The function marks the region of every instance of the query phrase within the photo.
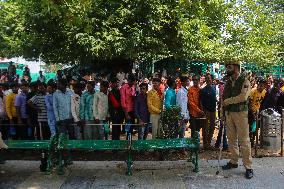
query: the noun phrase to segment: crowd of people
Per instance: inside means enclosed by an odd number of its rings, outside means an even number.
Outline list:
[[[238,167],[239,147],[241,147],[244,166],[246,170],[245,177],[249,179],[253,177],[251,148],[254,144],[257,131],[255,130],[256,120],[259,112],[271,108],[281,114],[284,107],[284,78],[277,79],[270,76],[266,78],[242,70],[239,62],[226,63],[226,74],[216,69],[212,74],[208,68],[206,74],[194,74],[170,76],[166,76],[165,72],[155,74],[151,77],[141,77],[141,74],[125,73],[121,70],[116,73],[104,74],[94,73],[90,74],[68,75],[59,70],[54,78],[47,81],[44,75],[40,72],[36,82],[31,82],[29,69],[25,68],[24,74],[21,78],[15,75],[15,69],[12,65],[1,77],[0,88],[0,135],[3,139],[22,140],[47,140],[58,134],[60,138],[67,136],[73,140],[109,140],[109,136],[114,140],[120,140],[125,132],[130,132],[134,135],[138,133],[138,140],[154,139],[159,138],[160,125],[163,112],[169,109],[179,107],[181,120],[177,123],[173,123],[173,127],[179,128],[172,137],[185,138],[185,132],[189,127],[191,135],[202,130],[203,150],[213,150],[217,148],[230,151],[230,161],[221,168],[225,170]],[[218,124],[219,130],[216,142],[212,145],[213,134]],[[0,137],[0,148],[7,148]]]
[[[25,65],[22,76],[16,73],[16,66],[12,63],[14,62],[10,62],[7,70],[0,70],[0,83],[18,83],[20,84],[26,82],[30,83],[32,79],[30,74],[30,70],[27,65],[26,67]]]
[[[226,133],[219,132],[215,145],[211,145],[217,122],[222,131],[223,123],[220,118],[222,117],[221,104],[226,78],[222,78],[218,70],[213,74],[208,73],[203,75],[190,74],[186,76],[171,77],[159,76],[151,78],[138,78],[132,74],[126,74],[121,71],[111,76],[98,77],[94,76],[66,77],[60,69],[54,79],[47,81],[41,71],[36,82],[31,82],[27,68],[21,82],[16,81],[13,77],[15,71],[12,67],[6,76],[1,76],[0,91],[0,114],[1,124],[0,129],[3,139],[23,140],[42,139],[48,139],[58,133],[68,134],[70,139],[85,139],[108,140],[108,132],[111,125],[111,140],[120,140],[122,134],[126,133],[123,123],[141,125],[137,127],[131,127],[131,132],[135,135],[138,131],[138,139],[145,140],[150,132],[153,140],[157,137],[159,130],[159,123],[162,111],[175,106],[180,106],[182,119],[180,123],[182,128],[176,137],[185,137],[185,132],[188,126],[191,130],[191,134],[202,129],[203,147],[206,150],[217,148],[222,144],[224,150],[228,149]],[[257,112],[268,108],[272,108],[281,113],[284,101],[284,79],[275,79],[270,76],[266,79],[251,75],[250,80],[252,88],[248,99],[249,114],[248,127],[252,128]],[[255,132],[251,130],[251,143],[254,144]],[[223,144],[220,143],[223,136]]]

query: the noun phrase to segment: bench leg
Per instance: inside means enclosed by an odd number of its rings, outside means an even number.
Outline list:
[[[194,160],[193,155],[193,153],[190,149],[188,152],[188,160],[186,161],[191,162],[193,162],[193,158]]]
[[[47,169],[47,160],[46,153],[43,149],[41,155],[41,160],[40,171],[45,172]]]
[[[194,162],[193,161],[194,165],[194,168],[193,172],[194,172],[198,173],[199,171],[199,156],[198,151],[193,152],[195,153]]]
[[[64,149],[64,146],[67,140],[67,138],[66,134],[62,133],[59,135],[58,142],[58,146],[56,147],[60,150]]]
[[[67,167],[68,165],[72,165],[73,163],[72,159],[71,150],[69,150],[65,153],[67,154],[64,154],[63,158],[64,162],[64,166]]]
[[[64,167],[63,162],[63,153],[64,145],[67,139],[66,136],[66,134],[62,133],[60,134],[59,134],[57,147],[58,153],[58,170],[57,170],[59,175],[63,175],[64,174],[63,165]]]
[[[55,164],[55,163],[52,158],[53,158],[56,153],[55,152],[55,146],[54,146],[48,150],[47,161],[47,168],[45,173],[46,175],[50,175],[52,170],[52,168]]]
[[[55,166],[56,162],[55,164],[56,159],[54,162],[52,158],[55,156],[56,158],[56,148],[58,144],[58,135],[55,135],[50,138],[50,142],[48,150],[47,163],[47,167],[46,174],[49,175],[51,174],[52,167]]]
[[[52,164],[52,157],[51,152],[48,152],[47,163],[47,167],[45,173],[46,175],[50,175],[51,174]]]
[[[131,152],[129,149],[128,153],[128,157],[126,162],[127,166],[127,170],[126,175],[131,176],[132,174],[133,161],[132,160]]]
[[[59,153],[58,156],[59,157],[58,160],[58,169],[57,172],[58,170],[58,175],[63,175],[64,173],[63,165],[62,161],[63,163],[62,152],[61,150],[57,153]]]

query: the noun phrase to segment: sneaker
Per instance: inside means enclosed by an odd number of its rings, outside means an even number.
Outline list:
[[[238,168],[238,164],[234,164],[230,162],[229,161],[226,165],[222,166],[222,170],[228,170],[234,168]]]
[[[254,174],[252,169],[246,169],[245,177],[248,179],[254,178],[253,177]]]

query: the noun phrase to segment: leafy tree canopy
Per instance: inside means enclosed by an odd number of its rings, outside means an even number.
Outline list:
[[[279,40],[283,34],[283,5],[280,9],[281,0],[274,0],[275,4],[265,0],[134,0],[95,0],[8,0],[0,2],[0,56],[5,57],[21,55],[29,59],[36,59],[40,56],[46,63],[62,63],[67,64],[96,62],[120,57],[136,61],[155,61],[168,57],[183,58],[191,60],[216,61],[238,60],[258,63],[262,65],[275,62],[278,54],[283,48],[283,40]]]

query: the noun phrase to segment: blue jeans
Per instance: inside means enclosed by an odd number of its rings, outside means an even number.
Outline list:
[[[101,120],[100,120],[99,124],[103,124],[102,125],[95,125],[94,128],[94,139],[97,140],[104,140],[105,138],[105,133],[103,123],[104,125],[105,121]]]
[[[138,140],[146,140],[147,138],[147,136],[149,132],[150,123],[146,124],[142,126],[143,125],[139,126],[138,127]]]
[[[79,124],[75,124],[77,125],[74,125],[74,129],[75,137],[77,140],[81,140],[82,139],[81,132],[81,128]]]
[[[56,134],[56,120],[54,119],[48,119],[48,125],[50,129],[51,135],[51,136],[55,136]]]
[[[215,147],[219,147],[221,144],[222,130],[224,126],[222,123],[222,122],[221,120],[220,127],[217,138],[215,145]],[[226,127],[224,128],[223,139],[223,148],[228,148],[228,142],[226,134]]]
[[[226,133],[226,126],[225,126],[223,125],[223,121],[221,119],[220,121],[220,126],[217,138],[215,145],[215,147],[219,147],[221,144],[222,131],[223,127],[224,126],[223,141],[223,148],[228,148],[228,141]],[[222,112],[218,111],[218,115],[219,119],[221,117],[220,113]]]
[[[74,127],[72,124],[72,119],[68,119],[66,120],[62,120],[57,122],[57,125],[59,134],[67,134],[69,135],[69,139],[71,140],[75,140]]]
[[[180,122],[181,126],[181,127],[178,133],[178,137],[180,138],[184,138],[185,135],[186,125],[188,122],[188,120],[183,120]]]

